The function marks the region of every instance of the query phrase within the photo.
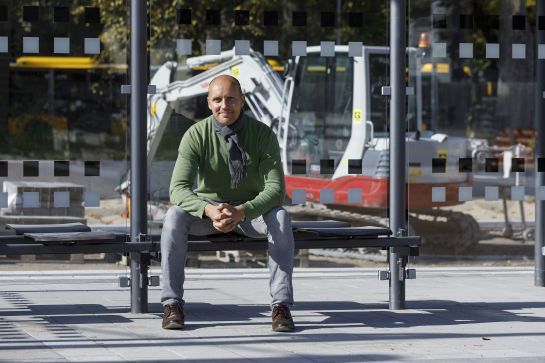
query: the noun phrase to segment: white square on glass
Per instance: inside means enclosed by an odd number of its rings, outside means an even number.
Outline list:
[[[39,208],[40,206],[39,196],[39,192],[23,192],[23,208]]]
[[[306,202],[306,191],[303,189],[294,189],[292,193],[292,204],[305,204]]]
[[[444,187],[432,187],[432,202],[444,202],[446,199],[446,188]]]
[[[59,54],[68,54],[70,51],[70,39],[66,37],[55,37],[54,40],[54,53]]]
[[[499,44],[497,43],[487,43],[485,48],[486,58],[493,59],[498,59],[499,57]]]
[[[238,55],[249,55],[250,51],[250,41],[248,40],[235,40],[235,54]]]
[[[85,192],[85,199],[84,204],[85,202],[85,207],[100,207],[100,193],[98,192]]]
[[[39,37],[23,37],[23,53],[31,53],[35,54],[39,53]]]
[[[538,59],[545,59],[545,44],[538,44]]]
[[[526,57],[526,44],[512,44],[512,58],[515,59],[525,59]]]
[[[68,208],[70,203],[69,192],[54,192],[54,208]]]
[[[544,200],[545,200],[545,186],[539,186],[536,191],[536,199],[541,201]]]
[[[306,41],[292,41],[292,56],[306,56],[307,52],[306,53],[307,43]]]
[[[362,189],[358,188],[354,188],[352,189],[348,189],[348,203],[355,204],[361,204],[362,202]]]
[[[499,188],[496,186],[486,186],[485,189],[485,200],[488,201],[495,201],[499,199]]]
[[[363,43],[361,42],[350,42],[348,43],[349,49],[349,57],[361,57],[363,54]]]
[[[459,57],[462,58],[473,58],[473,43],[460,43],[459,46]]]
[[[84,38],[84,53],[87,54],[100,54],[100,40],[97,38]]]
[[[432,43],[432,57],[435,58],[446,58],[447,54],[446,53],[446,43]]]
[[[176,41],[176,45],[177,53],[180,55],[191,55],[192,53],[192,40],[190,39],[177,39]]]
[[[0,192],[0,208],[7,208],[8,206],[8,193],[6,192]]]
[[[523,186],[512,186],[511,189],[511,200],[518,201],[523,201],[525,198],[525,187]]]
[[[219,55],[221,52],[221,40],[206,39],[206,55]]]
[[[325,204],[330,204],[334,203],[334,190],[332,189],[321,189],[320,192],[320,203]]]
[[[458,198],[460,202],[462,202],[471,201],[473,196],[472,195],[473,192],[472,187],[459,187],[458,192]]]
[[[320,44],[320,55],[323,57],[334,57],[335,55],[335,43],[331,41],[321,41]]]
[[[274,40],[265,40],[263,44],[264,51],[264,55],[267,56],[278,56],[279,52],[278,51],[278,41]]]
[[[8,37],[6,36],[0,36],[0,53],[7,53],[8,51]]]

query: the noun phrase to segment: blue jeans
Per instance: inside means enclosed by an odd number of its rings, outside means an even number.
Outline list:
[[[250,237],[268,237],[268,262],[270,273],[270,292],[272,299],[271,307],[277,304],[284,304],[291,307],[293,303],[293,290],[292,281],[294,246],[293,236],[290,217],[285,209],[278,207],[272,209],[263,215],[250,221],[246,220],[238,224],[234,231]],[[162,290],[161,297],[162,305],[177,303],[183,305],[183,286],[185,278],[185,266],[188,234],[201,236],[205,235],[221,233],[213,227],[212,220],[208,218],[198,218],[188,213],[178,206],[172,206],[165,216],[161,239]]]

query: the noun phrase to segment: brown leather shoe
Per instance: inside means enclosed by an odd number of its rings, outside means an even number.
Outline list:
[[[294,322],[291,315],[290,310],[287,306],[282,304],[277,304],[279,305],[274,306],[272,313],[272,330],[276,332],[291,332],[295,330]]]
[[[162,329],[184,329],[185,326],[183,308],[177,303],[164,306],[164,313],[162,323]]]

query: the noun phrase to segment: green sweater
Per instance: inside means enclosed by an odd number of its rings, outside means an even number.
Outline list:
[[[214,130],[213,117],[211,116],[190,127],[182,138],[170,185],[170,198],[172,203],[179,206],[187,212],[202,219],[205,207],[208,203],[206,199],[221,202],[238,201],[242,202],[245,210],[246,219],[252,219],[262,215],[274,207],[281,206],[284,200],[285,190],[285,184],[278,142],[275,134],[268,126],[254,119],[247,117],[244,127],[239,136],[239,140],[246,155],[246,170],[247,174],[242,180],[238,188],[231,190],[231,180],[228,163],[227,142]],[[194,180],[198,174],[198,187],[193,191]]]

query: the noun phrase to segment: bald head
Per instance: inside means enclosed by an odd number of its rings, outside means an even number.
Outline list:
[[[209,83],[209,92],[212,87],[217,83],[223,83],[235,86],[241,95],[243,95],[242,89],[240,83],[235,77],[228,75],[220,75],[216,77]]]
[[[212,80],[209,85],[208,92],[208,107],[212,112],[217,121],[225,125],[229,125],[235,122],[239,117],[245,101],[240,84],[236,78],[228,75],[220,75]]]

